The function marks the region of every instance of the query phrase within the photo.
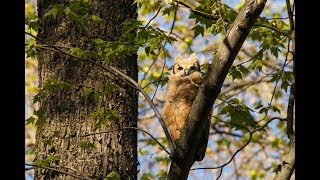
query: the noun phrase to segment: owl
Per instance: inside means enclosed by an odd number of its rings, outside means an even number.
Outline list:
[[[162,115],[168,129],[172,137],[173,141],[179,139],[181,131],[188,117],[191,107],[199,88],[199,86],[202,80],[202,75],[200,71],[199,63],[195,53],[194,53],[188,58],[184,59],[180,56],[176,57],[174,61],[173,70],[171,76],[169,77],[166,95],[166,101],[164,107],[162,111]]]

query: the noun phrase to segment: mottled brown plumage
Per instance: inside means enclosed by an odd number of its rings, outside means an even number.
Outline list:
[[[198,91],[200,84],[202,80],[199,63],[197,58],[195,54],[193,54],[188,58],[184,59],[179,56],[175,59],[173,67],[173,73],[169,78],[167,90],[166,95],[166,102],[162,112],[163,117],[167,127],[172,136],[173,140],[179,139],[181,131],[187,119],[194,99]]]

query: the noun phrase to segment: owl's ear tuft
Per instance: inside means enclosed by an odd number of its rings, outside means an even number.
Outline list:
[[[201,72],[199,71],[201,71],[199,62],[196,62],[196,65],[197,71]]]
[[[172,69],[173,74],[175,74],[175,67],[174,69],[175,65],[176,64],[173,64]]]

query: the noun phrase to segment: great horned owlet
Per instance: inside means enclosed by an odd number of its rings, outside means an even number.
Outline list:
[[[162,112],[162,115],[168,129],[169,130],[173,140],[179,139],[181,131],[188,117],[192,104],[197,93],[199,88],[199,84],[200,84],[202,80],[199,63],[195,53],[194,53],[188,58],[183,59],[181,56],[176,57],[174,61],[173,70],[171,75],[169,78],[167,90],[166,95],[166,100],[165,105]]]

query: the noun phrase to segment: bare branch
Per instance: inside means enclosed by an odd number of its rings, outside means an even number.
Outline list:
[[[268,28],[273,30],[291,39],[293,37],[291,35],[275,27],[264,24],[261,24],[257,23],[253,25],[256,26]]]
[[[251,142],[253,134],[256,132],[261,130],[265,128],[268,124],[274,120],[277,120],[275,119],[282,121],[283,121],[287,120],[280,117],[274,117],[269,120],[262,126],[252,131],[249,131],[250,130],[246,129],[247,130],[251,133],[249,135],[249,140],[240,148],[236,151],[230,159],[230,160],[225,163],[222,165],[214,167],[210,167],[194,168],[189,170],[198,170],[203,169],[201,170],[208,169],[217,169],[222,168],[229,164],[239,152],[243,149]]]
[[[51,167],[44,166],[40,166],[31,164],[27,164],[27,163],[24,165],[31,166],[32,166],[36,168],[40,168],[47,169],[62,173],[63,174],[69,175],[76,178],[80,179],[89,180],[94,180],[90,178],[85,176],[81,177],[83,176],[76,175],[72,173],[71,173],[61,170]]]
[[[50,165],[54,168],[62,168],[69,169],[75,172],[76,173],[77,173],[81,176],[86,177],[84,178],[91,179],[85,175],[78,170],[74,168],[66,166],[56,165]]]
[[[155,19],[158,15],[160,11],[163,6],[160,6],[156,13],[149,21],[145,26],[146,28],[151,22],[151,21]]]
[[[86,134],[80,137],[85,137],[93,135],[100,134],[108,133],[118,131],[125,129],[134,129],[145,133],[149,135],[163,150],[170,156],[170,154],[162,144],[153,136],[148,132],[142,129],[134,127],[123,127],[116,130],[108,131],[103,131],[94,133]]]

